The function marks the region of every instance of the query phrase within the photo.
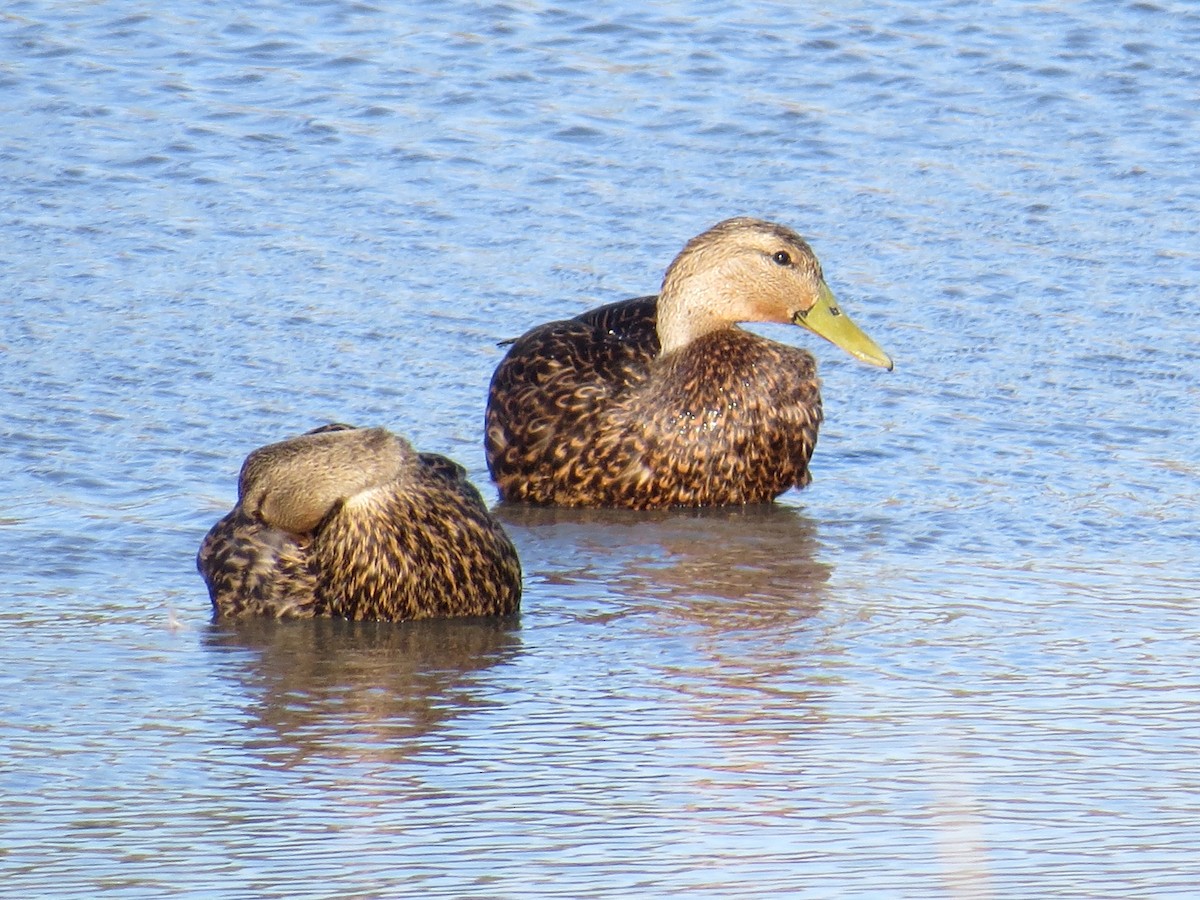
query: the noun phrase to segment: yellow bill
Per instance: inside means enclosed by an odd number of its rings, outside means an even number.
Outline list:
[[[892,371],[893,365],[891,358],[842,311],[830,289],[822,282],[818,300],[809,310],[797,312],[793,318],[794,323],[806,327],[862,361]]]

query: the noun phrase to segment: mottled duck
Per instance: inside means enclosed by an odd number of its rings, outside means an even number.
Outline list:
[[[282,618],[340,617],[348,619],[401,620],[442,617],[506,615],[518,611],[521,591],[521,568],[513,545],[459,465],[444,456],[416,452],[407,441],[381,428],[357,429],[335,424],[253,451],[241,467],[238,504],[206,534],[196,559],[218,618],[260,615]]]
[[[840,310],[810,246],[792,230],[773,223],[742,217],[726,220],[689,241],[666,271],[659,294],[605,305],[571,319],[536,326],[514,342],[492,377],[487,405],[485,443],[488,465],[503,501],[559,506],[648,508],[735,505],[768,502],[786,490],[810,483],[809,464],[823,415],[815,359],[809,352],[763,338],[738,327],[741,322],[782,322],[804,326],[869,364],[892,369],[891,359]]]

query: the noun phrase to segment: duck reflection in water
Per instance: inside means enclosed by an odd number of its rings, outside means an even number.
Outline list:
[[[503,503],[494,510],[507,527],[526,562],[527,572],[539,572],[549,591],[578,584],[590,587],[590,596],[623,601],[607,613],[615,617],[638,611],[686,622],[713,633],[790,627],[817,612],[832,567],[819,560],[815,525],[795,509],[781,504],[643,511],[530,506]]]
[[[643,511],[579,509],[500,504],[495,510],[519,549],[529,573],[538,573],[530,587],[540,611],[587,624],[620,621],[619,627],[589,630],[589,651],[613,661],[624,659],[631,648],[641,648],[635,666],[653,671],[637,679],[663,707],[646,726],[671,729],[671,722],[688,722],[691,737],[708,742],[714,759],[733,751],[729,742],[751,742],[741,749],[757,760],[760,750],[794,739],[797,727],[816,726],[823,720],[826,648],[822,631],[812,621],[821,612],[833,567],[821,560],[815,523],[794,507],[776,503],[737,507]],[[620,678],[611,689],[620,692]]]
[[[427,747],[432,735],[458,715],[488,706],[482,682],[489,669],[515,658],[521,648],[518,620],[513,618],[435,619],[402,623],[349,621],[323,618],[281,621],[256,618],[217,621],[207,628],[204,645],[222,658],[220,670],[253,700],[248,711],[261,727],[247,732],[247,745],[257,754],[280,755],[287,766],[315,757],[399,761]],[[264,728],[272,746],[261,746]]]

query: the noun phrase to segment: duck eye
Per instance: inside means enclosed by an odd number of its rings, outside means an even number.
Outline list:
[[[791,264],[791,256],[786,251],[780,250],[773,254],[772,258],[775,263],[782,266],[787,266]]]

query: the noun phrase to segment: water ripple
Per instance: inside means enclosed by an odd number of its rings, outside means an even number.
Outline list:
[[[0,873],[12,893],[504,896],[1185,896],[1198,879],[1195,648],[1198,352],[1190,322],[1200,267],[1194,231],[1198,14],[1185,4],[1001,4],[928,8],[871,0],[836,10],[700,1],[666,8],[446,4],[402,10],[337,0],[293,7],[14,2],[0,18],[0,249],[8,308],[0,334],[0,384],[6,397],[0,538],[0,683],[4,696]],[[483,393],[505,337],[601,302],[652,291],[685,238],[735,212],[782,219],[810,236],[836,293],[898,362],[885,376],[785,328],[759,331],[813,349],[821,363],[826,418],[809,488],[767,509],[641,516],[499,508],[526,564],[525,610],[515,621],[366,628],[329,623],[213,625],[192,559],[202,533],[233,499],[239,465],[250,448],[329,420],[386,424],[459,459],[488,491],[479,433]]]

